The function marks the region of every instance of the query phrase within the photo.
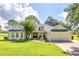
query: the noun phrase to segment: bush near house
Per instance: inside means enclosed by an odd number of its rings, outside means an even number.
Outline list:
[[[74,40],[78,40],[79,42],[79,36],[75,34],[73,35],[72,35]]]
[[[8,33],[0,33],[0,40],[6,40],[4,38],[8,36]]]
[[[72,32],[73,40],[79,40],[79,36],[78,32],[79,34],[79,29],[77,29]]]

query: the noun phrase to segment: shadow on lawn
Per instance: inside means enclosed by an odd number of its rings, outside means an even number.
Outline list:
[[[6,40],[0,40],[1,41],[8,41]]]
[[[1,41],[8,42],[6,41],[16,43],[28,42],[32,40],[27,40],[29,39],[25,40],[0,40]]]
[[[10,42],[17,43],[28,42],[32,40],[18,40],[20,41],[16,40],[14,40]]]

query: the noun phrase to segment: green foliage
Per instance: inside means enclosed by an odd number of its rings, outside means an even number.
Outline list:
[[[24,26],[26,33],[27,37],[28,36],[35,30],[36,30],[37,25],[38,27],[39,21],[35,16],[31,15],[27,17],[26,16],[25,21],[21,22],[21,25]]]
[[[33,31],[35,30],[35,25],[33,21],[31,20],[24,20],[26,21],[22,22],[22,24],[24,27],[27,34],[29,34]]]
[[[58,24],[58,21],[52,17],[50,15],[45,22],[45,24],[47,24],[53,26]]]
[[[73,34],[74,40],[78,40],[79,42],[79,36],[75,34]]]
[[[40,23],[38,19],[36,19],[38,18],[33,15],[29,15],[29,16],[24,19],[27,20],[33,20],[31,21],[35,22],[39,24]]]
[[[72,29],[76,28],[79,24],[79,3],[75,3],[71,4],[67,9],[66,7],[65,11],[68,12],[67,18],[66,19],[68,23],[68,26],[69,24],[72,28]]]
[[[53,26],[60,24],[67,28],[67,29],[71,30],[71,26],[66,24],[65,23],[61,21],[57,21],[56,19],[53,19],[53,17],[49,16],[45,22],[45,24],[47,24]]]
[[[76,29],[71,33],[77,35],[79,36],[78,32],[79,34],[79,28]]]

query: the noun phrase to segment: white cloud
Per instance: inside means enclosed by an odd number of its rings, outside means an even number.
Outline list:
[[[10,10],[11,9],[11,5],[7,3],[5,3],[4,5],[3,3],[5,10]]]
[[[4,23],[9,19],[15,19],[16,21],[20,21],[24,20],[24,18],[30,15],[34,15],[35,16],[39,19],[39,15],[37,11],[32,8],[29,4],[30,3],[0,3],[0,19],[1,17],[0,21],[3,21],[4,22],[1,22],[0,23],[0,25],[1,23],[3,27],[5,24],[3,26],[3,23]],[[6,20],[4,20],[4,19],[5,19]]]
[[[3,19],[4,18],[7,17],[11,18],[10,17],[11,15],[12,18],[16,18],[17,16],[21,18],[25,17],[29,15],[33,15],[39,18],[39,15],[37,11],[35,10],[30,6],[29,5],[28,3],[1,3],[0,5],[0,9],[3,9],[1,10],[0,11],[0,12],[3,11],[3,14],[2,15],[0,14],[0,16],[4,16]],[[7,15],[6,16],[3,15],[5,15],[5,12],[7,12]],[[10,16],[8,16],[9,13]],[[16,15],[16,16],[15,17],[15,15]]]
[[[60,12],[62,13],[56,15],[61,18],[63,19],[61,19],[62,21],[62,22],[66,23],[66,18],[68,14],[67,12]]]
[[[29,7],[25,8],[23,12],[25,13],[22,13],[26,16],[31,15],[33,15],[37,17],[38,19],[39,17],[39,16],[38,12],[34,10],[30,5]],[[27,11],[28,11],[28,12],[27,13]]]
[[[66,18],[68,13],[66,12],[62,12],[56,16],[63,17],[65,19]]]
[[[15,20],[19,22],[22,21],[21,17],[17,16]]]
[[[1,16],[0,19],[0,25],[2,26],[1,29],[5,30],[6,28],[5,27],[7,24],[7,20],[4,20]]]

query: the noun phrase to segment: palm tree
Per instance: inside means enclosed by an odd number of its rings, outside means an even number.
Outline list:
[[[33,15],[29,15],[29,16],[24,19],[27,20],[28,19],[33,21],[39,24],[40,23],[38,19],[36,19],[38,18]]]
[[[38,27],[40,23],[38,19],[36,19],[38,18],[33,15],[29,15],[29,16],[24,19],[26,20],[30,20],[34,23],[36,30],[37,28]]]
[[[64,10],[69,13],[68,14],[66,20],[68,23],[68,25],[70,25],[72,29],[76,28],[78,26],[79,22],[79,3],[74,3],[72,4],[67,8]]]
[[[26,36],[28,37],[25,37],[29,39],[29,37],[31,34],[35,29],[35,25],[33,21],[29,20],[26,20],[21,23],[21,24],[24,28],[26,32]]]
[[[29,38],[29,36],[30,36],[32,32],[36,30],[36,26],[38,26],[39,22],[39,21],[35,16],[31,15],[27,17],[26,16],[25,21],[21,22],[21,24],[25,29],[27,37]]]

